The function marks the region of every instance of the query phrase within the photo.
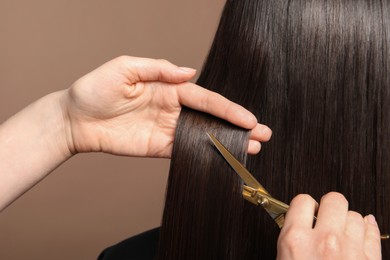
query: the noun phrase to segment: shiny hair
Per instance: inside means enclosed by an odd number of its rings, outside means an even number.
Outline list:
[[[279,228],[261,207],[256,207],[242,198],[242,182],[209,142],[205,132],[211,132],[240,159],[273,196],[288,203],[298,193],[308,193],[318,200],[329,191],[342,192],[350,202],[350,209],[364,214],[374,214],[382,231],[390,231],[389,221],[390,151],[390,55],[389,51],[390,35],[390,13],[389,0],[227,0],[214,41],[198,81],[200,85],[219,93],[251,110],[261,122],[269,126],[274,132],[270,142],[263,145],[261,153],[255,156],[246,156],[249,132],[205,114],[184,108],[180,116],[173,151],[158,253],[158,259],[275,259]],[[390,257],[389,242],[383,242],[383,259]]]

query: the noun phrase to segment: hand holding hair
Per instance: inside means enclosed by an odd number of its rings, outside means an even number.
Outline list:
[[[373,215],[369,215],[363,218],[359,213],[348,210],[348,202],[341,193],[331,192],[322,197],[319,207],[316,201],[308,195],[298,195],[292,201],[286,216],[285,223],[281,231],[278,242],[278,259],[330,259],[334,260],[341,259],[345,260],[352,259],[381,259],[381,244],[379,228]],[[318,208],[317,220],[313,229],[313,217],[317,208]]]
[[[130,156],[170,157],[177,121],[182,105],[214,115],[246,129],[253,129],[251,137],[252,141],[248,149],[249,153],[256,153],[260,150],[259,141],[267,141],[270,137],[271,132],[268,127],[258,124],[254,115],[242,107],[230,101],[218,94],[186,81],[192,78],[195,74],[195,70],[187,68],[178,67],[167,61],[122,56],[109,62],[75,82],[69,90],[64,101],[66,123],[69,127],[67,140],[70,153],[98,151]]]
[[[110,61],[76,81],[69,89],[50,94],[33,103],[0,125],[0,211],[74,154],[80,152],[104,152],[113,154],[131,156],[170,157],[178,117],[183,105],[217,116],[239,126],[252,130],[249,152],[256,153],[260,150],[260,141],[267,141],[272,133],[268,127],[258,124],[255,116],[242,107],[215,93],[187,81],[195,75],[195,70],[176,66],[166,61],[123,56]]]

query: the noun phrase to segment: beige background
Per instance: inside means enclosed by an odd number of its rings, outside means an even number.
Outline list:
[[[31,102],[48,93],[68,87],[73,81],[106,61],[123,54],[167,59],[179,65],[200,69],[211,43],[224,2],[223,0],[37,0],[0,0],[0,123]],[[95,259],[102,249],[127,237],[159,225],[162,212],[169,160],[116,157],[104,154],[81,154],[69,160],[38,185],[0,214],[0,259],[65,259]]]

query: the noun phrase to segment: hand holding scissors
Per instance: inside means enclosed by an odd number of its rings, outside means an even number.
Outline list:
[[[272,197],[265,189],[241,163],[220,143],[216,137],[208,133],[209,138],[224,158],[241,178],[245,184],[243,187],[243,197],[253,204],[262,206],[266,211],[274,220],[279,227],[282,228],[278,243],[278,259],[381,259],[381,248],[380,239],[388,239],[389,235],[380,235],[379,229],[374,217],[370,215],[363,218],[359,213],[352,211],[348,211],[348,202],[342,194],[334,192],[329,193],[324,196],[319,207],[316,201],[308,195],[299,195],[292,201],[290,206]],[[318,213],[316,218],[315,214],[318,207]]]
[[[374,217],[370,215],[363,218],[359,213],[352,211],[348,211],[348,202],[342,194],[334,192],[330,192],[322,197],[319,205],[311,196],[304,194],[298,195],[291,201],[289,210],[286,215],[285,222],[278,239],[278,254],[277,259],[315,259],[350,260],[362,259],[377,260],[381,259],[381,247],[380,232]],[[313,214],[318,209],[317,220],[313,229],[312,222]]]

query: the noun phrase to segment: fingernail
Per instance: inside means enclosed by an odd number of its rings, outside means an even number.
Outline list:
[[[376,225],[377,223],[374,216],[371,214],[366,216],[366,221],[367,219],[368,223]]]
[[[196,72],[196,69],[185,67],[179,67],[178,69],[183,72],[187,74]]]

